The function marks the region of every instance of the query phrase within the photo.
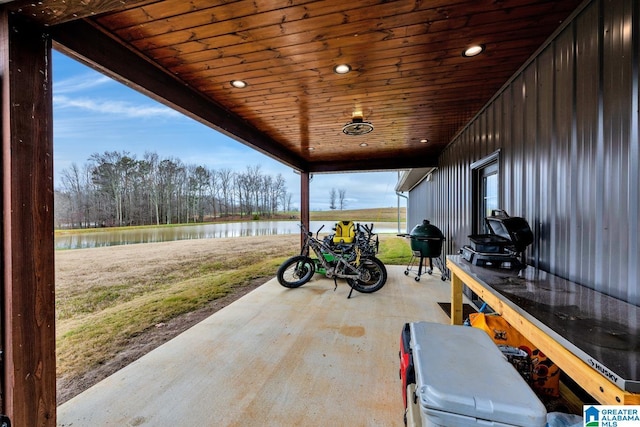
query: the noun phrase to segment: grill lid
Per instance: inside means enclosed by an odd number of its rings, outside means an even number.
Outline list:
[[[517,252],[521,252],[525,250],[527,246],[533,242],[533,234],[528,223],[524,218],[518,217],[511,217],[503,210],[493,210],[491,216],[485,218],[487,224],[493,234],[502,237],[511,241],[513,247]]]
[[[430,220],[424,219],[422,224],[419,224],[414,227],[410,233],[411,237],[428,238],[440,239],[444,239],[444,236],[440,230],[435,225],[430,224]]]
[[[410,234],[411,240],[411,248],[414,253],[419,252],[420,256],[423,257],[437,258],[441,255],[442,245],[444,240],[444,236],[438,228],[425,219],[422,224],[416,225],[412,230]]]

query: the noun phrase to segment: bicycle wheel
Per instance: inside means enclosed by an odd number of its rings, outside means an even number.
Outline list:
[[[363,259],[359,268],[362,273],[363,278],[362,280],[356,279],[347,279],[347,281],[352,288],[362,293],[372,293],[377,291],[383,287],[387,279],[387,272],[383,263],[375,257],[368,257],[370,258]]]
[[[277,275],[278,282],[283,286],[289,288],[296,288],[308,282],[315,272],[314,262],[309,258],[305,256],[296,256],[287,260],[278,268]]]

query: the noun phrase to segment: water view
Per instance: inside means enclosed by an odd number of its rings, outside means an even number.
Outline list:
[[[152,228],[112,230],[108,231],[84,232],[73,233],[56,236],[55,241],[55,249],[75,249],[122,245],[171,241],[180,240],[218,238],[296,234],[300,232],[299,221],[246,221],[244,222],[237,222]],[[374,222],[374,233],[398,233],[398,222]],[[329,233],[336,221],[310,221],[311,231],[315,232],[323,225],[322,233]],[[405,227],[403,222],[400,227]]]

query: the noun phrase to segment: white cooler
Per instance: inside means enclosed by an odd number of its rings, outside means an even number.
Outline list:
[[[480,329],[464,326],[455,326],[424,322],[410,323],[410,346],[414,360],[416,382],[415,395],[406,397],[416,401],[414,405],[409,404],[408,421],[415,421],[416,425],[456,427],[499,426],[544,427],[546,423],[546,409],[533,391],[512,365],[506,359],[488,335]]]

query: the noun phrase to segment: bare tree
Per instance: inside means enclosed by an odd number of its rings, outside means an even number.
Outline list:
[[[272,195],[274,187],[274,181],[272,177],[268,175],[263,175],[261,178],[259,191],[261,198],[260,206],[259,210],[261,215],[269,215],[273,212],[272,205],[273,195]]]
[[[264,180],[260,168],[261,170],[260,164],[252,167],[247,166],[246,179],[244,183],[245,185],[245,190],[248,214],[250,215],[253,213],[260,214],[262,210],[260,203],[260,195]]]
[[[178,218],[179,207],[178,198],[176,193],[179,189],[181,182],[181,173],[185,171],[182,163],[176,159],[163,159],[158,165],[159,178],[161,193],[160,191],[161,209],[163,222],[167,224],[173,223]]]
[[[339,189],[338,200],[339,198],[339,209],[342,210],[343,210],[346,205],[346,201],[345,198],[346,194],[346,190],[344,189]]]
[[[204,221],[205,211],[209,207],[206,196],[207,195],[211,180],[210,172],[202,166],[190,165],[188,168],[188,192],[189,208],[195,218],[196,223]]]
[[[92,174],[92,181],[98,187],[98,191],[114,202],[110,205],[114,210],[105,212],[105,217],[103,221],[113,222],[117,225],[124,225],[123,200],[125,196],[125,174],[127,173],[129,165],[129,157],[127,152],[120,153],[115,151],[100,154],[96,153],[91,156],[89,160],[93,163]]]
[[[156,153],[146,152],[144,155],[143,163],[145,171],[143,180],[147,188],[149,199],[152,207],[156,225],[160,225],[160,200],[161,188],[158,164],[159,166],[159,157]]]
[[[211,200],[212,214],[212,218],[217,218],[220,206],[218,182],[218,176],[217,171],[213,170],[208,171],[210,176],[209,192],[209,196]],[[218,203],[218,208],[216,208],[216,203]]]
[[[74,214],[75,212],[72,199],[73,195],[68,192],[57,190],[54,191],[54,226],[57,228],[75,228],[82,227],[79,222],[74,222]]]
[[[229,169],[220,169],[217,173],[219,183],[222,194],[222,198],[224,207],[224,213],[228,216],[230,212],[229,210],[233,203],[233,194],[234,172]]]
[[[56,208],[56,215],[58,215],[59,221],[74,229],[76,227],[83,228],[88,226],[89,216],[89,203],[88,199],[89,195],[86,170],[89,168],[86,165],[84,174],[76,164],[72,163],[70,168],[62,171],[62,178],[63,190],[67,195],[67,202],[65,205],[59,204]],[[55,196],[62,197],[63,192],[58,192]],[[64,214],[62,206],[66,207]]]
[[[286,211],[291,211],[291,206],[293,194],[290,192],[288,193],[286,193]]]
[[[335,188],[332,188],[330,192],[330,206],[329,206],[331,210],[335,210],[336,208],[336,203],[337,193]]]
[[[282,206],[283,210],[285,209],[285,205],[286,187],[285,180],[282,174],[278,174],[273,182],[271,189],[271,204],[270,209],[272,214],[277,213],[279,206]]]

